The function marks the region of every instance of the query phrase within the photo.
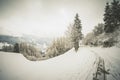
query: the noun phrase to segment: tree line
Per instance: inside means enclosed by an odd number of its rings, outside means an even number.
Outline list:
[[[73,24],[69,26],[67,31],[66,32],[66,36],[58,38],[54,40],[53,40],[52,44],[48,47],[46,52],[46,56],[51,57],[49,58],[53,57],[63,54],[69,50],[74,47],[75,51],[77,52],[79,48],[79,43],[81,39],[82,41],[83,35],[81,31],[82,29],[81,20],[79,18],[78,12],[75,16],[75,18]]]
[[[83,40],[83,44],[93,46],[97,46],[110,47],[116,45],[118,42],[119,44],[119,38],[120,32],[119,34],[120,30],[120,2],[116,0],[113,0],[111,3],[107,2],[105,8],[104,17],[103,19],[104,23],[100,23],[96,26],[95,27],[92,32],[88,33],[87,35]]]

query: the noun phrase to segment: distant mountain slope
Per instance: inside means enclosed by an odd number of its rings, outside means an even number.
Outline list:
[[[18,42],[19,44],[20,40],[18,37],[16,37],[5,35],[0,35],[0,42],[6,42],[10,44],[14,44]]]
[[[44,43],[48,44],[52,41],[51,40],[50,38],[39,38],[32,36],[28,35],[24,35],[21,37],[17,37],[5,35],[0,35],[0,42],[6,42],[10,44],[13,44],[22,42],[26,42],[34,44],[44,44]]]
[[[20,54],[5,54],[4,52],[0,52],[0,66],[1,64],[0,68],[1,72],[0,73],[1,80],[40,80],[98,80],[96,79],[103,80],[119,80],[120,78],[120,58],[119,60],[120,55],[120,53],[119,55],[120,49],[118,48],[98,48],[84,47],[80,47],[78,52],[76,53],[73,48],[64,54],[54,58],[43,61],[39,61],[33,62],[26,59]]]

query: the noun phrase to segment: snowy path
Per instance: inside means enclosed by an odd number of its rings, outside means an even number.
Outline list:
[[[89,50],[96,54],[98,54],[98,56],[102,58],[104,60],[104,64],[105,68],[104,71],[106,72],[103,72],[107,74],[105,75],[106,79],[104,80],[120,80],[120,49],[118,48],[92,48]]]
[[[119,80],[120,78],[120,53],[119,55],[120,50],[115,48],[105,49],[101,48],[94,48],[84,47],[80,47],[79,51],[76,54],[73,49],[72,49],[66,53],[57,57],[43,61],[39,61],[33,62],[26,59],[20,54],[10,53],[0,52],[0,80],[98,80],[94,78],[97,78],[100,80]],[[102,74],[101,75],[97,74],[99,72],[99,68],[102,64],[101,70],[103,70]],[[105,72],[111,73],[109,74],[105,74]],[[99,62],[99,66],[98,64]],[[97,75],[97,77],[95,76]]]

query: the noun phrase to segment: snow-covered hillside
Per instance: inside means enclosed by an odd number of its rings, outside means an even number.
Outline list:
[[[100,80],[119,80],[120,78],[120,49],[118,48],[98,48],[84,47],[80,47],[78,52],[76,53],[73,48],[64,54],[54,58],[42,61],[38,61],[34,62],[35,61],[30,61],[25,58],[20,54],[12,53],[0,52],[0,80],[98,80],[95,78],[98,78]]]

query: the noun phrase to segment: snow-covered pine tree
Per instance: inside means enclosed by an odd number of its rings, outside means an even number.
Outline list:
[[[112,23],[111,20],[112,22],[111,17],[111,9],[109,3],[106,3],[105,12],[104,16],[105,28],[104,29],[106,33],[114,32],[113,31],[113,27],[111,23]]]
[[[76,14],[73,27],[72,28],[71,34],[71,38],[73,45],[75,49],[75,51],[77,51],[79,47],[79,42],[82,38],[82,34],[81,29],[82,29],[81,22],[79,18],[79,16],[80,15]]]
[[[14,52],[15,52],[19,53],[20,52],[20,48],[18,43],[17,42],[14,46]]]
[[[106,3],[105,11],[104,18],[105,25],[105,29],[104,29],[106,33],[111,33],[118,29],[120,25],[120,11],[119,13],[120,9],[120,5],[119,1],[115,0],[113,0],[113,3],[112,1],[110,6],[109,3]]]
[[[113,2],[111,4],[111,9],[112,21],[113,22],[112,25],[114,26],[115,30],[118,29],[120,21],[119,22],[120,18],[120,14],[119,9],[120,8],[119,5],[119,1],[115,0],[113,0]]]

